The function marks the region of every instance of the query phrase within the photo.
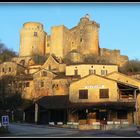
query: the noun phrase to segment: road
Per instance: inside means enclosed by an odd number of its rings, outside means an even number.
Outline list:
[[[85,131],[76,129],[64,128],[54,127],[42,125],[24,124],[16,123],[14,123],[9,125],[9,129],[10,133],[6,135],[1,136],[4,137],[38,137],[140,137],[140,135],[136,133],[136,127],[134,126],[128,128],[116,130],[103,131],[99,130],[91,130]]]

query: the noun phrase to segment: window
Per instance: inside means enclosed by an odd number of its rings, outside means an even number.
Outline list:
[[[41,87],[44,87],[44,83],[45,82],[41,81]]]
[[[79,99],[88,99],[88,90],[79,90]]]
[[[80,38],[80,42],[82,42],[82,38]]]
[[[4,72],[4,68],[2,68],[2,72]]]
[[[34,32],[34,36],[37,36],[37,32]]]
[[[96,74],[96,70],[94,70],[94,74]]]
[[[55,90],[56,88],[58,91],[59,87],[57,83],[55,86]]]
[[[74,71],[75,76],[76,75],[78,75],[78,70],[76,68]]]
[[[48,69],[51,70],[51,65],[49,65]]]
[[[9,67],[9,72],[11,72],[11,67]]]
[[[90,69],[89,72],[89,74],[96,74],[96,70]]]
[[[109,89],[100,89],[100,98],[109,98]]]
[[[90,69],[89,72],[89,74],[93,74],[93,70]]]
[[[29,87],[29,82],[26,82],[26,87]]]
[[[25,60],[21,60],[20,63],[21,65],[25,65]]]
[[[117,118],[120,119],[127,119],[127,111],[123,110],[119,110],[117,113]]]
[[[49,43],[47,43],[47,47],[49,47]]]
[[[107,70],[101,70],[101,75],[107,75]]]
[[[22,86],[22,83],[19,83],[19,88],[23,87]]]
[[[43,71],[42,74],[42,76],[47,76],[47,72],[45,71]]]

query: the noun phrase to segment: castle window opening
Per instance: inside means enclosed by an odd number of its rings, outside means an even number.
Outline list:
[[[45,82],[41,81],[41,87],[44,87],[44,83]]]
[[[11,67],[9,67],[9,72],[11,72]]]
[[[51,70],[51,65],[49,65],[48,69]]]
[[[47,76],[47,72],[43,71],[42,74],[42,76]]]
[[[80,42],[82,42],[82,38],[80,38]]]
[[[28,82],[26,82],[26,87],[29,87],[30,85],[30,83]]]
[[[90,67],[93,68],[93,66]]]
[[[79,90],[79,99],[88,99],[88,90]]]
[[[37,32],[34,32],[34,36],[37,36]]]
[[[78,75],[78,70],[76,68],[74,71],[75,76],[76,75]]]
[[[54,85],[56,90],[60,89],[59,88],[58,84],[56,84]]]
[[[2,70],[3,73],[5,71],[3,67]]]
[[[109,98],[109,89],[101,89],[99,90],[100,96],[100,98]]]

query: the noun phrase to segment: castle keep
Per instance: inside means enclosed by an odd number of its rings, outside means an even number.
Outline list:
[[[97,56],[101,56],[108,60],[110,64],[116,64],[120,66],[121,66],[127,62],[128,58],[129,57],[120,55],[120,51],[118,50],[114,50],[104,49],[100,48],[99,43],[99,31],[100,25],[94,21],[91,21],[88,15],[84,16],[86,17],[82,17],[77,25],[71,29],[69,29],[63,25],[55,26],[54,25],[51,29],[51,34],[49,35],[44,31],[43,26],[41,23],[33,22],[28,22],[23,25],[23,27],[20,32],[20,50],[19,57],[31,57],[36,54],[43,56],[46,55],[52,54],[54,55],[61,60],[62,59],[66,58],[68,56],[74,62],[83,62],[83,57],[85,56],[92,55],[96,57]]]
[[[22,98],[33,101],[32,105],[23,109],[23,121],[34,123],[53,124],[67,124],[68,127],[75,127],[81,129],[100,129],[105,118],[106,121],[107,129],[123,127],[133,124],[140,124],[140,81],[127,75],[120,73],[118,68],[124,65],[128,61],[128,57],[120,54],[120,50],[110,50],[106,48],[100,48],[99,33],[100,24],[90,20],[89,15],[82,17],[77,25],[71,29],[69,29],[63,25],[56,26],[52,26],[50,35],[44,31],[44,28],[42,24],[37,22],[26,22],[20,32],[20,49],[19,56],[12,59],[11,62],[5,62],[0,64],[0,78],[2,79],[4,76],[11,75],[15,77],[14,81],[8,84],[7,90],[11,93],[15,93],[19,92],[22,96]],[[85,61],[86,58],[90,57],[90,61]]]

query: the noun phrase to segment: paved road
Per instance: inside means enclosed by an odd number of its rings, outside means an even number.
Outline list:
[[[39,125],[23,124],[13,123],[15,124],[10,124],[9,128],[10,134],[8,134],[2,137],[140,137],[140,135],[136,133],[136,127],[134,126],[128,128],[116,130],[104,131],[98,130],[80,131],[76,129],[61,128],[48,126]]]

